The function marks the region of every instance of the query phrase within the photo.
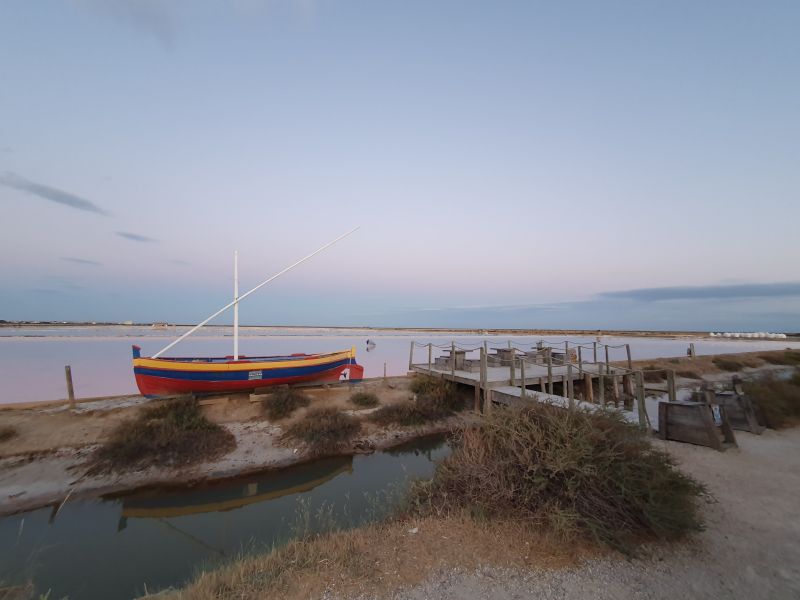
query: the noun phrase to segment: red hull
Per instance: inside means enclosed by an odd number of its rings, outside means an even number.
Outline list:
[[[208,381],[186,380],[139,374],[135,375],[136,382],[141,394],[147,396],[177,395],[195,393],[214,393],[245,392],[269,386],[310,382],[317,383],[338,383],[344,381],[358,381],[363,379],[363,366],[356,364],[346,364],[324,372],[308,376],[302,376],[279,378],[263,380],[223,381]],[[342,376],[345,369],[349,370],[346,378]]]

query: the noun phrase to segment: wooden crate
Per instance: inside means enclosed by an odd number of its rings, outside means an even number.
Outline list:
[[[722,451],[731,446],[736,446],[735,436],[729,422],[725,406],[720,404],[710,404],[702,402],[685,403],[681,402],[659,402],[659,435],[662,439],[666,439],[706,446]]]
[[[764,423],[759,421],[759,415],[753,401],[749,396],[732,393],[726,394],[716,394],[715,401],[725,407],[726,414],[732,428],[736,430],[747,431],[759,435],[765,430]]]

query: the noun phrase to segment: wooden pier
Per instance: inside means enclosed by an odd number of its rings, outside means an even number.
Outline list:
[[[443,379],[474,388],[475,411],[490,411],[493,403],[510,404],[529,401],[545,401],[566,407],[578,406],[618,410],[629,421],[648,427],[649,422],[644,403],[645,389],[643,372],[631,369],[632,361],[629,345],[612,346],[596,343],[571,345],[567,342],[557,346],[541,341],[530,347],[515,346],[510,342],[505,346],[490,346],[488,342],[471,346],[422,344],[412,341],[409,356],[409,371]],[[609,350],[625,348],[628,367],[611,364],[609,360]],[[672,384],[669,388],[670,397],[674,396],[674,377],[669,377]]]

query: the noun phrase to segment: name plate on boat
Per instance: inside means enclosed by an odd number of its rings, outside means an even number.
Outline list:
[[[250,380],[258,380],[263,379],[263,372],[259,370],[260,371],[249,371],[248,378]]]

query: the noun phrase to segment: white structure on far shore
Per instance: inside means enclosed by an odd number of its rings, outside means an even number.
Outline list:
[[[708,334],[712,337],[718,337],[740,339],[787,339],[787,335],[783,333],[755,332],[711,332]]]

